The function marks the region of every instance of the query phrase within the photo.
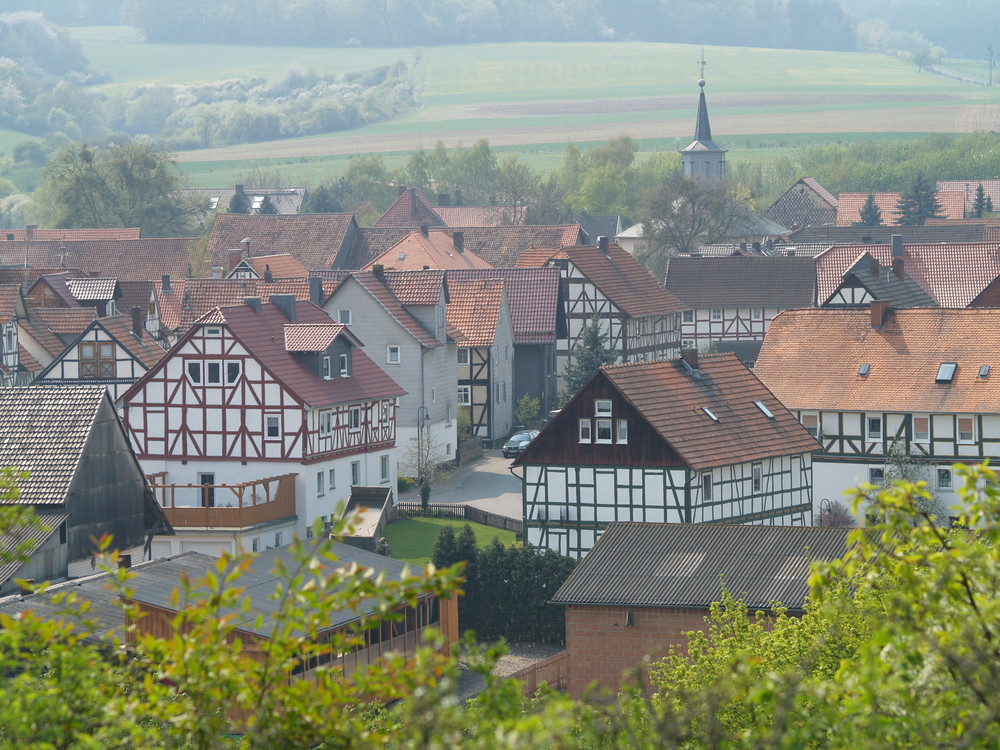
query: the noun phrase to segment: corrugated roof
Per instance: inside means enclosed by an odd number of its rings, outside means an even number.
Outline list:
[[[755,366],[755,373],[788,408],[850,411],[1000,414],[1000,393],[996,384],[1000,373],[1000,349],[995,332],[1000,329],[1000,308],[943,309],[938,307],[890,310],[882,327],[873,328],[869,310],[816,309],[781,312],[772,322]],[[945,385],[934,381],[941,362],[956,362],[958,366],[953,381]],[[977,377],[982,365],[990,366],[989,377]],[[868,376],[858,376],[859,365],[869,364]]]
[[[449,294],[450,300],[446,310],[448,324],[458,329],[463,337],[458,346],[477,347],[491,346],[495,338],[503,305],[505,284],[504,279],[490,278],[471,281],[453,281],[449,283]]]
[[[560,286],[560,274],[558,268],[514,268],[474,270],[448,270],[448,278],[453,281],[469,281],[487,278],[499,278],[504,280],[514,335],[514,344],[542,344],[555,342],[558,316],[560,312],[559,290]]]
[[[57,505],[63,503],[77,469],[81,455],[102,402],[109,398],[105,386],[31,386],[1,388],[0,394],[0,466],[12,466],[29,473],[29,478],[19,481],[21,492],[17,503],[36,505]]]
[[[353,214],[323,214],[257,215],[231,214],[219,214],[215,219],[208,246],[213,265],[228,268],[228,252],[240,249],[244,239],[251,238],[250,251],[252,256],[261,255],[290,254],[308,269],[328,269],[333,267],[341,250],[349,248],[356,226]]]
[[[491,268],[490,264],[470,250],[459,251],[454,244],[451,235],[439,230],[431,230],[426,237],[421,231],[414,231],[388,250],[369,262],[363,269],[370,271],[377,263],[387,269],[398,270],[443,269],[472,268]]]
[[[845,555],[849,529],[832,527],[641,523],[611,523],[555,594],[552,604],[583,605],[708,608],[721,598],[723,583],[734,596],[742,597],[752,612],[780,602],[791,610],[802,611],[808,592],[808,574],[810,561],[831,561]]]
[[[37,518],[42,524],[41,528],[29,526],[18,526],[7,530],[0,538],[0,550],[7,555],[15,555],[15,560],[5,563],[0,563],[0,583],[6,583],[23,565],[22,559],[30,556],[50,537],[58,531],[59,526],[69,518],[69,514],[62,511],[56,511],[41,509],[35,512]]]
[[[681,299],[688,308],[788,308],[810,306],[814,303],[815,263],[811,258],[800,257],[732,256],[711,258],[674,257],[669,260],[666,271],[666,289]]]

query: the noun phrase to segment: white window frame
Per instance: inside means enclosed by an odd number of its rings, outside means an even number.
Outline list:
[[[332,468],[328,470],[328,486],[331,490],[335,489],[336,485],[336,468]]]
[[[594,442],[600,444],[611,444],[613,441],[613,420],[608,417],[604,418],[599,418],[595,419]],[[606,433],[606,437],[602,437],[602,433]]]
[[[264,440],[281,440],[282,436],[281,431],[281,414],[264,414]],[[271,427],[273,423],[276,427],[276,434],[271,434]]]
[[[388,425],[391,421],[391,401],[383,400],[380,405],[380,420],[382,425]]]
[[[602,416],[611,417],[613,413],[613,403],[611,399],[595,399],[594,404],[594,416]]]
[[[579,419],[578,424],[578,441],[581,443],[592,443],[593,439],[593,424],[591,419]]]
[[[349,355],[345,353],[339,355],[340,377],[349,377]]]
[[[756,462],[751,464],[751,486],[752,492],[761,492],[763,485],[763,468],[762,463]]]
[[[877,486],[884,482],[885,474],[885,470],[883,465],[873,466],[868,467],[868,483]]]
[[[877,416],[871,416],[866,413],[864,426],[865,432],[865,437],[867,441],[873,443],[882,441],[884,436],[885,430],[884,418],[881,415]],[[872,431],[872,424],[877,421],[879,426],[877,434]]]
[[[351,486],[360,486],[361,480],[361,461],[352,461],[350,465],[351,473]]]
[[[387,345],[386,350],[386,360],[387,364],[396,365],[401,365],[401,347],[398,345]]]
[[[710,317],[711,321],[716,322],[724,320],[724,309],[718,308],[710,309]]]
[[[204,336],[218,337],[222,335],[222,328],[217,326],[208,326],[204,328]]]
[[[203,381],[203,371],[202,362],[193,360],[187,360],[184,364],[185,375],[189,381],[200,386]],[[194,372],[192,371],[192,367],[196,368]]]
[[[713,501],[713,489],[712,474],[709,472],[705,472],[701,474],[701,502],[709,502]]]
[[[619,444],[628,444],[628,421],[625,419],[618,419],[616,422],[616,442]]]
[[[759,308],[752,308],[751,311],[751,319],[756,321],[763,320],[764,316],[763,309]]]
[[[361,406],[353,406],[349,408],[349,432],[360,432],[361,428]]]
[[[333,428],[333,414],[332,410],[324,410],[319,413],[319,435],[324,437],[332,434]]]
[[[351,309],[338,309],[337,320],[339,324],[346,325],[350,326],[352,322],[352,314]]]
[[[976,429],[976,420],[974,415],[956,415],[955,422],[955,428],[956,442],[959,444],[967,445],[976,443],[977,430]],[[968,420],[972,429],[964,432],[961,429],[961,424],[963,420]]]
[[[694,310],[684,310],[682,313],[682,323],[688,324],[695,322],[694,314]]]
[[[389,481],[390,464],[388,455],[382,455],[380,458],[380,481],[384,483]]]
[[[912,433],[912,442],[922,444],[926,444],[930,443],[931,416],[928,414],[914,414],[911,421]],[[917,419],[926,420],[926,430],[924,430],[922,436],[918,434],[917,423]]]
[[[238,360],[225,361],[224,372],[225,370],[225,381],[226,385],[233,385],[237,383],[242,375],[242,362]],[[236,375],[232,375],[234,371]]]
[[[321,377],[324,379],[332,379],[332,358],[328,355],[321,356]]]
[[[457,392],[457,401],[458,405],[465,406],[471,405],[472,401],[471,394],[471,385],[459,385]]]

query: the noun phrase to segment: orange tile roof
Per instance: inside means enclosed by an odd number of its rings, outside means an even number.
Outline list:
[[[890,311],[882,327],[872,328],[869,310],[810,309],[781,312],[772,322],[755,365],[755,373],[790,409],[891,412],[968,413],[1000,413],[1000,400],[995,380],[1000,376],[1000,349],[995,334],[1000,328],[1000,309],[909,308]],[[956,362],[959,366],[950,385],[934,382],[941,362]],[[977,377],[983,364],[991,367],[988,378]],[[868,376],[858,376],[861,364],[869,364]]]
[[[868,193],[840,193],[838,201],[836,220],[837,226],[852,226],[860,220],[860,212],[867,200]],[[964,219],[965,201],[964,193],[957,191],[938,191],[936,197],[941,207],[942,216],[947,219]],[[899,214],[897,206],[901,193],[884,192],[886,193],[873,193],[874,199],[881,212],[882,222],[885,226],[898,224]]]
[[[63,229],[44,229],[35,227],[31,232],[33,241],[84,241],[107,240],[136,240],[141,238],[141,228],[85,228]],[[27,229],[7,229],[0,231],[0,241],[25,241],[27,237]]]
[[[518,255],[516,260],[515,267],[520,268],[530,268],[543,267],[554,257],[561,251],[562,247],[539,247],[537,248],[528,248]]]
[[[385,283],[402,305],[426,306],[437,305],[441,296],[442,287],[444,285],[447,297],[446,275],[445,271],[437,269],[397,271],[385,271]]]
[[[247,238],[251,239],[250,251],[252,256],[261,255],[290,254],[308,269],[331,269],[340,253],[349,250],[357,226],[352,213],[325,214],[257,215],[219,214],[215,219],[208,243],[208,251],[213,265],[228,268],[228,253],[232,250],[240,250],[242,241]]]
[[[906,275],[915,281],[943,307],[965,307],[993,281],[1000,275],[1000,246],[996,243],[905,244],[904,268]],[[857,261],[860,255],[867,253],[882,266],[892,266],[891,245],[835,245],[816,256],[817,300],[820,305],[824,304],[841,284],[844,275]]]
[[[420,189],[409,188],[403,191],[396,200],[374,224],[375,228],[388,228],[397,227],[402,228],[417,229],[424,225],[439,227],[447,224],[436,209]]]
[[[284,338],[285,350],[289,352],[314,352],[326,350],[336,338],[345,332],[346,325],[333,323],[331,319],[330,323],[285,323],[284,328]]]
[[[266,282],[262,279],[189,279],[173,282],[170,293],[158,292],[161,325],[172,330],[185,328],[215,307],[242,304],[246,297],[259,297],[266,303],[274,294],[292,294],[299,300],[306,301],[310,300],[309,280],[304,279]]]
[[[271,255],[252,256],[244,260],[256,273],[259,277],[263,278],[269,269],[272,279],[300,279],[309,276],[309,270],[293,256],[287,253]]]
[[[40,345],[51,358],[57,356],[65,350],[66,345],[40,318],[33,315],[37,310],[31,310],[33,317],[19,321],[19,331],[32,339]],[[76,335],[84,329],[85,325],[72,335]]]
[[[499,325],[504,294],[505,282],[501,279],[484,279],[475,281],[454,281],[449,283],[449,292],[450,300],[446,310],[448,324],[458,329],[464,338],[458,344],[463,347],[482,347],[492,345]]]
[[[377,264],[383,265],[385,269],[398,270],[420,270],[426,266],[433,269],[478,268],[492,268],[490,264],[468,249],[463,252],[456,249],[451,236],[440,230],[431,230],[426,237],[419,231],[411,232],[402,240],[385,252],[368,263],[363,270],[369,271]]]
[[[184,277],[189,269],[191,248],[201,242],[201,238],[155,238],[157,239],[42,242],[0,242],[0,264],[13,265],[26,265],[36,268],[57,268],[78,269],[88,273],[131,281],[156,280],[166,273],[178,279]]]
[[[771,456],[803,453],[817,450],[821,447],[766,386],[732,353],[699,356],[698,378],[694,378],[679,359],[605,366],[600,371],[642,415],[654,430],[694,469],[704,469],[756,460]],[[761,401],[775,417],[770,420],[753,402]],[[702,408],[707,408],[719,418],[716,423]]]
[[[581,226],[575,223],[563,225],[517,225],[493,227],[451,227],[446,230],[450,235],[459,230],[464,233],[464,243],[466,250],[471,250],[495,267],[515,267],[520,255],[531,248],[544,248],[553,249],[580,244],[586,240]]]
[[[13,322],[18,316],[18,303],[21,297],[20,286],[11,284],[9,285],[0,285],[0,324]]]
[[[965,212],[971,214],[974,210],[976,193],[979,185],[983,186],[984,196],[990,198],[994,207],[1000,208],[1000,179],[988,179],[984,180],[944,180],[936,182],[936,187],[939,192],[958,192],[963,195]]]
[[[96,318],[96,309],[89,307],[80,307],[76,308],[34,308],[29,311],[29,316],[45,325],[50,330],[57,335],[77,335],[87,328]]]
[[[42,369],[42,365],[21,344],[18,348],[19,363],[22,368],[32,373],[36,373]]]
[[[452,270],[448,272],[448,279],[455,281],[471,281],[488,278],[500,278],[506,281],[505,287],[514,335],[514,343],[519,344],[532,344],[555,343],[560,307],[560,271],[554,267],[539,268],[519,268]]]

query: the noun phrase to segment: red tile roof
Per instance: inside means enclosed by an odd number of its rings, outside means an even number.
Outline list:
[[[505,281],[493,278],[473,281],[453,281],[449,283],[449,291],[450,301],[446,310],[448,324],[458,329],[464,338],[458,344],[463,347],[485,347],[493,344],[499,323],[504,297]]]
[[[666,272],[666,289],[678,297],[690,308],[771,308],[784,309],[814,305],[815,265],[813,259],[805,257],[732,256],[703,258],[675,257],[668,261]]]
[[[284,328],[284,338],[285,350],[289,352],[316,352],[325,350],[331,345],[333,341],[347,330],[346,326],[331,322],[328,317],[328,323],[285,323]]]
[[[267,283],[262,279],[190,279],[173,282],[170,293],[158,292],[161,325],[172,330],[185,328],[213,308],[223,306],[242,304],[246,297],[259,297],[266,303],[273,294],[293,294],[298,300],[309,301],[310,293],[308,280],[303,278],[296,280],[281,280]]]
[[[560,274],[557,268],[513,268],[474,270],[452,270],[447,272],[450,281],[470,281],[487,278],[499,278],[505,280],[505,290],[509,305],[515,344],[543,344],[555,342],[560,305]]]
[[[32,308],[29,312],[30,318],[39,321],[55,334],[76,336],[88,327],[97,317],[95,308],[87,307],[79,307],[77,308]]]
[[[958,192],[963,195],[965,212],[970,214],[974,212],[976,193],[979,185],[983,185],[984,197],[990,198],[994,207],[1000,208],[1000,179],[988,179],[984,180],[944,180],[936,182],[936,187],[939,192]]]
[[[69,268],[125,280],[157,280],[165,273],[180,279],[187,275],[192,247],[201,242],[201,238],[157,238],[153,239],[123,240],[42,242],[21,243],[15,242],[0,242],[0,264],[13,265],[26,265],[36,268]]]
[[[385,283],[393,293],[400,303],[407,306],[431,306],[439,304],[443,285],[447,299],[446,272],[438,269],[394,271],[385,271]]]
[[[262,312],[258,314],[245,304],[220,308],[205,316],[204,322],[221,322],[227,325],[231,333],[261,362],[262,366],[308,406],[315,407],[405,395],[405,391],[387,375],[359,348],[352,351],[352,373],[350,377],[321,378],[285,348],[284,327],[290,322],[277,307],[270,303],[263,305]],[[296,306],[296,323],[330,325],[330,317],[310,302],[297,301]],[[122,399],[127,401],[132,389]]]
[[[443,219],[445,226],[464,227],[478,226],[483,227],[492,227],[512,225],[523,225],[526,217],[526,207],[504,206],[449,206],[445,207],[435,207],[435,212]]]
[[[439,227],[447,224],[424,194],[419,189],[409,188],[402,192],[397,199],[375,223],[373,227],[380,228],[399,227],[413,229],[417,229],[422,225],[435,226]]]
[[[799,181],[811,188],[815,193],[832,207],[837,209],[838,203],[838,198],[831,193],[816,180],[811,177],[804,177]]]
[[[153,293],[155,282],[151,281],[128,281],[119,283],[121,296],[116,303],[116,307],[123,313],[130,313],[133,307],[138,307],[140,311],[140,319],[144,323],[147,318],[149,306]]]
[[[544,266],[561,251],[562,247],[539,247],[525,249],[517,258],[515,267],[522,268],[534,268]]]
[[[411,232],[402,240],[385,252],[369,262],[363,269],[370,271],[377,264],[381,264],[385,269],[398,270],[418,270],[428,267],[432,269],[475,268],[492,268],[490,264],[468,249],[461,253],[455,246],[451,236],[440,230],[430,230],[426,237],[421,231]]]
[[[309,270],[293,256],[287,253],[261,256],[253,256],[244,260],[256,272],[259,277],[263,278],[269,269],[272,279],[300,279],[309,276]]]
[[[872,328],[870,310],[811,309],[781,312],[772,322],[755,365],[755,373],[788,408],[848,411],[950,413],[1000,413],[995,377],[1000,377],[1000,349],[995,332],[1000,329],[1000,309],[909,308],[890,311],[882,327]],[[953,382],[946,384],[935,382],[941,362],[958,363]],[[977,377],[982,365],[990,366],[988,378]],[[868,376],[858,375],[861,364],[869,365]]]
[[[372,272],[351,272],[352,278],[373,296],[386,311],[390,315],[405,329],[424,346],[433,347],[439,346],[443,343],[425,329],[403,306],[383,280],[378,278]]]
[[[860,220],[860,212],[867,200],[868,193],[841,193],[839,197],[836,218],[836,226],[851,226]],[[942,209],[941,214],[948,219],[964,219],[964,194],[957,191],[946,192],[938,191],[936,197]],[[901,193],[873,193],[874,199],[881,212],[882,223],[886,225],[897,224],[899,217],[897,206]]]
[[[820,449],[820,445],[755,375],[732,353],[699,356],[698,378],[692,376],[680,359],[606,366],[597,377],[606,377],[666,442],[678,452],[688,466],[696,470],[729,465],[775,456],[810,452]],[[774,416],[771,420],[754,404],[761,401]],[[704,412],[708,408],[719,420],[714,420]]]
[[[33,241],[47,241],[52,242],[75,241],[124,240],[136,240],[141,238],[141,228],[86,228],[64,229],[44,229],[35,227],[31,232]],[[5,229],[0,232],[0,241],[25,241],[27,237],[27,229]]]
[[[19,311],[21,296],[20,286],[15,285],[6,285],[0,285],[0,324],[13,322],[19,315]]]
[[[19,361],[21,367],[31,373],[36,373],[42,369],[42,366],[35,357],[33,357],[23,345],[19,345],[18,349]]]
[[[920,285],[941,307],[965,307],[993,281],[1000,275],[1000,244],[983,242],[978,243],[922,244],[905,244],[904,272]],[[834,245],[816,257],[817,300],[820,305],[824,304],[841,284],[844,275],[857,261],[866,252],[882,266],[892,266],[891,245]]]
[[[472,251],[495,267],[512,267],[516,265],[520,254],[531,248],[545,248],[556,249],[566,246],[575,246],[585,241],[583,230],[577,223],[565,225],[521,225],[492,227],[452,227],[447,230],[450,235],[459,230],[463,232],[465,249]]]
[[[35,314],[38,310],[31,310],[32,317],[19,321],[19,332],[34,340],[51,357],[55,357],[62,353],[66,346],[65,342],[60,338]],[[87,326],[85,325],[72,334],[76,335],[81,332]],[[25,339],[23,336],[18,339],[23,343]],[[67,308],[60,308],[59,311],[67,311]],[[88,308],[91,313],[95,312],[92,308]]]
[[[259,255],[290,254],[308,269],[332,269],[340,253],[350,249],[357,226],[353,214],[325,214],[258,215],[220,214],[216,217],[208,243],[208,251],[213,265],[228,268],[228,255],[231,250],[240,250],[244,239],[251,239],[250,249],[251,257]]]

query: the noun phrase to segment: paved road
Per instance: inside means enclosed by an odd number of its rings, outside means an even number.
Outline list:
[[[507,470],[512,460],[503,458],[498,450],[484,452],[484,457],[458,468],[447,477],[433,486],[430,503],[467,504],[496,514],[518,519],[522,518],[521,481]],[[419,502],[419,492],[414,489],[401,494],[400,500]]]

